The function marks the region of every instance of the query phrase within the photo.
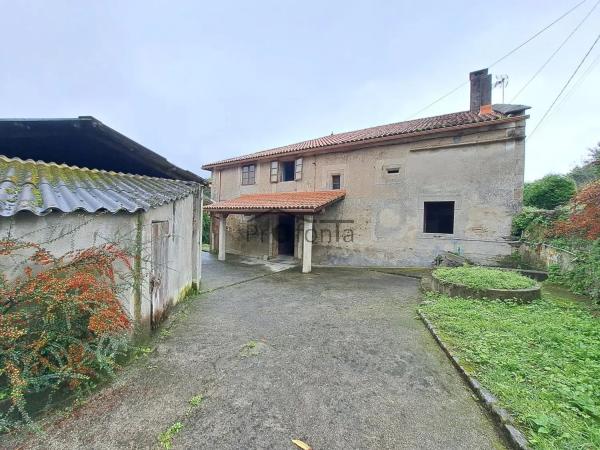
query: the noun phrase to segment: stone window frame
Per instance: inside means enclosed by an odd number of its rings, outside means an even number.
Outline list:
[[[463,198],[461,194],[449,192],[447,193],[438,193],[422,194],[418,196],[417,215],[417,237],[427,239],[447,239],[452,240],[464,235],[460,230],[460,228],[465,226],[461,215]],[[442,233],[424,233],[425,207],[424,209],[425,202],[454,202],[454,217],[453,232],[452,234]]]

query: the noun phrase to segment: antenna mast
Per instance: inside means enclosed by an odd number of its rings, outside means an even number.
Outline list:
[[[497,87],[501,86],[502,90],[502,103],[504,103],[505,99],[505,88],[508,84],[508,79],[509,79],[508,75],[504,74],[500,75],[495,75],[496,82],[495,80],[493,87],[493,88],[497,88]]]

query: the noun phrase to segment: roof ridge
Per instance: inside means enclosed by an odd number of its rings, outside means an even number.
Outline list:
[[[103,170],[104,169],[98,169],[65,164],[60,164],[53,162],[48,162],[41,160],[34,160],[29,158],[25,160],[18,157],[10,157],[0,154],[0,159],[8,163],[13,162],[24,164],[33,164],[37,166],[54,167],[76,171],[89,172],[97,174],[102,174],[115,175],[123,177],[139,178],[155,180],[166,180],[188,185],[195,182],[173,179],[128,173]]]

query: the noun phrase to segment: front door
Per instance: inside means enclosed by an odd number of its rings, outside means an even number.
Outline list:
[[[278,216],[279,220],[277,228],[278,254],[281,255],[287,255],[294,256],[294,233],[295,217],[291,215],[282,214]]]
[[[151,308],[152,327],[155,328],[162,319],[168,305],[168,256],[169,234],[169,221],[161,221],[151,223],[151,263],[150,286]]]

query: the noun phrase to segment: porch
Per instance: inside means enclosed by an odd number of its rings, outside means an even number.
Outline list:
[[[213,203],[205,208],[218,223],[215,242],[218,250],[218,260],[225,261],[227,252],[227,218],[231,215],[241,215],[256,223],[260,217],[267,223],[265,229],[259,230],[261,237],[268,240],[266,257],[270,260],[277,257],[290,256],[302,261],[302,273],[309,273],[312,269],[312,244],[315,239],[313,225],[315,215],[320,214],[329,206],[343,199],[346,191],[340,190],[326,191],[277,193],[244,195],[230,200]]]

